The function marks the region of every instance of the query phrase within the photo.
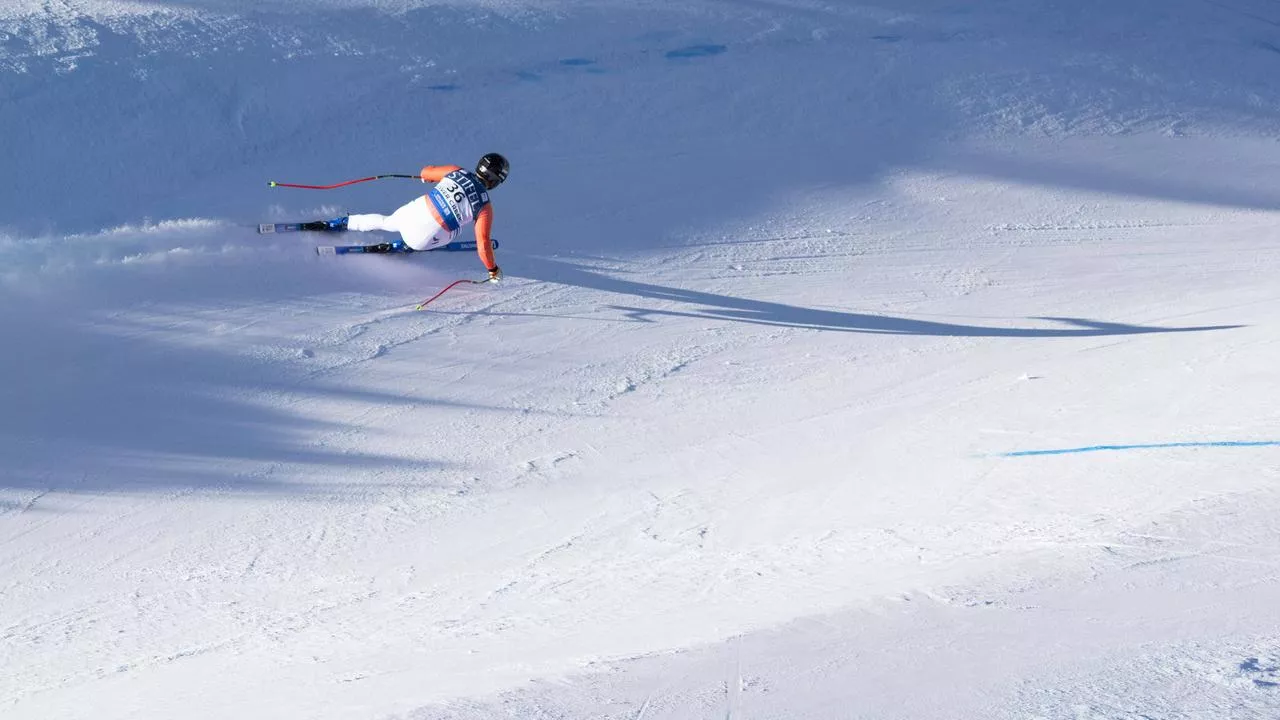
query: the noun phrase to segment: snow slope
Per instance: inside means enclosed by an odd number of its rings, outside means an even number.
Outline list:
[[[21,2],[0,8],[0,269],[0,372],[0,715],[21,718],[981,718],[1280,717],[1280,535],[1277,295],[1277,10],[1271,2],[825,2],[809,0],[593,1]],[[512,180],[495,193],[502,285],[456,289],[423,313],[413,303],[482,268],[470,254],[317,259],[312,236],[256,236],[253,223],[392,209],[423,188],[394,179],[323,193],[266,188],[266,181],[323,182],[473,159],[493,149],[513,159]]]

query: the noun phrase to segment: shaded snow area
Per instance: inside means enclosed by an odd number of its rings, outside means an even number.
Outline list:
[[[0,9],[0,718],[21,720],[872,719],[1280,719],[1280,56],[1280,5],[1266,0],[883,0],[9,0]],[[391,210],[425,191],[418,182],[393,178],[325,192],[268,187],[268,181],[321,184],[451,162],[469,166],[491,150],[511,158],[511,178],[493,193],[502,283],[458,286],[422,312],[413,307],[455,280],[485,276],[473,252],[319,258],[316,234],[257,235],[256,225]]]

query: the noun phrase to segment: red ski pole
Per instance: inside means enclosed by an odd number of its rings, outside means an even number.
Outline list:
[[[304,189],[323,190],[333,189],[355,184],[387,178],[397,178],[420,179],[419,175],[397,174],[382,174],[343,182],[331,185],[311,185],[284,183],[269,181],[269,187],[283,187]]]
[[[420,310],[443,295],[451,289],[461,284],[486,284],[492,279],[480,280],[460,279],[450,284],[436,294],[417,305],[416,310]]]

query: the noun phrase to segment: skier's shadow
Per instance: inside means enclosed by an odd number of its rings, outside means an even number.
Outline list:
[[[1054,321],[1067,327],[995,327],[912,319],[892,316],[825,310],[631,281],[607,276],[567,262],[529,257],[520,262],[520,273],[535,279],[643,298],[698,307],[689,309],[609,305],[634,321],[653,322],[662,317],[677,317],[748,323],[768,326],[879,334],[967,337],[1046,338],[1085,337],[1236,329],[1243,325],[1215,325],[1172,327],[1136,325],[1067,317],[1038,317],[1029,319]]]

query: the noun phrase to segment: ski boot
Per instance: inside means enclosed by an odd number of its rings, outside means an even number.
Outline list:
[[[302,224],[302,229],[308,231],[337,232],[342,232],[348,230],[348,217],[344,216],[337,219],[307,222]]]
[[[376,244],[378,245],[367,246],[366,252],[387,254],[392,253],[411,253],[415,251],[406,245],[403,240],[398,239],[392,242]]]

